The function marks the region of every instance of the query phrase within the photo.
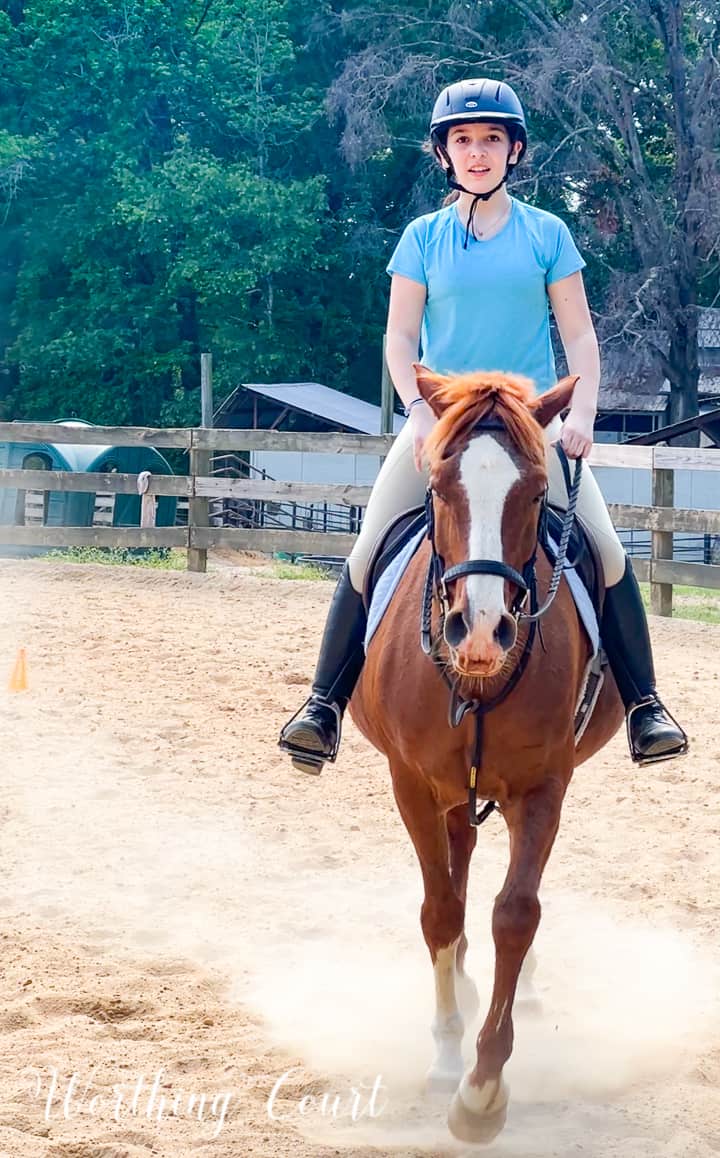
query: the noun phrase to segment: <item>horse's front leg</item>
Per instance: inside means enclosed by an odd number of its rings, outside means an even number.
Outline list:
[[[431,1092],[456,1090],[463,1073],[461,1047],[464,1025],[457,998],[457,960],[463,934],[465,910],[464,895],[459,897],[451,873],[451,854],[446,820],[427,784],[411,771],[392,765],[393,785],[399,810],[414,845],[423,876],[424,898],[421,910],[421,927],[433,964],[436,1005],[432,1031],[436,1047],[436,1055],[427,1075],[427,1087]],[[460,850],[455,846],[458,869],[462,858]],[[468,847],[467,860],[472,850]]]
[[[493,914],[493,932],[496,954],[494,985],[490,1007],[477,1041],[477,1063],[464,1077],[450,1107],[448,1122],[453,1135],[466,1142],[489,1142],[499,1133],[505,1122],[508,1091],[503,1079],[503,1069],[513,1048],[513,1003],[523,961],[533,941],[540,919],[539,884],[558,828],[565,784],[562,780],[549,780],[542,786],[507,806],[504,811],[510,834],[510,862],[504,885],[495,902]]]
[[[446,820],[449,840],[451,878],[453,887],[463,906],[463,910],[465,915],[470,861],[477,842],[478,829],[470,825],[468,819],[467,804],[464,803],[448,812]],[[474,982],[465,971],[465,958],[468,945],[464,922],[456,953],[456,982],[460,1007],[466,1022],[472,1021],[477,1015],[479,1004],[477,989]]]

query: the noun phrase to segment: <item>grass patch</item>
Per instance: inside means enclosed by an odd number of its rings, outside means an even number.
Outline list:
[[[186,551],[168,548],[131,548],[69,547],[50,551],[39,558],[49,561],[86,564],[88,563],[121,566],[135,566],[166,570],[186,570]]]
[[[688,586],[673,586],[673,618],[691,620],[713,624],[720,625],[720,593],[708,589]],[[650,610],[650,586],[646,583],[641,583],[640,588],[646,609]]]
[[[301,564],[294,564],[290,562],[275,562],[272,568],[273,578],[295,580],[309,580],[313,581],[334,579],[335,575],[331,569],[317,565],[305,563]]]

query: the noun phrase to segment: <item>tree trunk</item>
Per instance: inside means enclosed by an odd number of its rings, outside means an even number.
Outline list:
[[[689,349],[681,351],[679,344],[672,347],[671,352],[675,368],[670,384],[669,423],[676,423],[695,416],[699,413],[698,400],[698,386],[699,372],[697,364],[697,355],[693,358]],[[682,353],[688,355],[682,365],[679,360]]]
[[[689,289],[687,283],[680,289],[685,300],[677,311],[670,337],[667,372],[670,383],[670,400],[668,420],[671,424],[696,416],[699,411],[698,398],[699,368],[698,345],[698,309],[693,285],[688,294],[681,291]],[[676,441],[678,445],[698,446],[698,435],[694,433]]]
[[[179,337],[181,342],[188,343],[191,349],[189,360],[184,363],[182,369],[182,383],[185,391],[198,390],[200,383],[199,369],[200,361],[199,321],[198,317],[196,292],[192,286],[187,284],[178,296],[176,304],[180,320],[179,325]]]
[[[14,27],[18,27],[24,20],[25,16],[25,5],[24,0],[9,0],[7,9],[11,22]]]

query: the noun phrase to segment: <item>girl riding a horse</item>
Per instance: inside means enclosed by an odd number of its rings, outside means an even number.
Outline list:
[[[549,443],[559,442],[569,458],[587,457],[591,450],[600,376],[599,350],[585,295],[581,270],[585,265],[563,220],[509,196],[506,183],[528,148],[524,108],[510,85],[489,79],[471,79],[448,86],[435,101],[430,128],[431,146],[453,192],[440,210],[417,218],[406,227],[387,268],[392,277],[387,332],[387,363],[408,420],[381,469],[367,507],[361,531],[338,584],[330,608],[309,700],[281,732],[280,743],[299,770],[316,773],[337,754],[343,714],[363,666],[366,620],[361,593],[368,561],[379,534],[395,516],[422,503],[428,481],[422,448],[437,418],[418,390],[415,365],[420,347],[424,365],[441,374],[495,369],[526,376],[542,394],[556,383],[548,305],[552,307],[571,375],[578,378],[566,420],[555,419],[544,432]],[[687,750],[687,736],[662,705],[657,693],[647,621],[636,580],[594,477],[583,469],[576,513],[594,537],[602,563],[606,590],[601,629],[602,642],[625,707],[631,756],[640,763],[677,756]],[[563,510],[568,500],[564,474],[558,453],[548,453],[548,500]]]

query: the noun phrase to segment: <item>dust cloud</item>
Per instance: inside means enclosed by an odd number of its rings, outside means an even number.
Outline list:
[[[432,1057],[433,975],[419,927],[420,875],[410,863],[348,877],[343,864],[318,872],[301,870],[280,846],[272,852],[222,808],[206,803],[201,813],[182,812],[172,795],[164,809],[152,791],[148,769],[133,769],[119,748],[97,735],[75,752],[48,742],[43,763],[12,784],[15,797],[4,850],[12,869],[4,885],[14,902],[52,925],[82,927],[85,942],[153,953],[182,955],[199,964],[220,967],[231,980],[231,997],[251,1005],[264,1018],[272,1041],[323,1075],[327,1093],[341,1096],[381,1076],[388,1106],[377,1121],[313,1122],[308,1136],[322,1142],[421,1147],[436,1153],[448,1145],[444,1102],[423,1099],[423,1077]],[[566,892],[546,893],[531,1014],[518,1005],[515,1052],[507,1070],[512,1097],[507,1129],[488,1154],[525,1156],[530,1136],[536,1158],[558,1152],[552,1147],[591,1132],[605,1139],[596,1154],[611,1155],[628,1135],[626,1116],[639,1089],[667,1079],[682,1080],[720,1027],[717,965],[676,931],[623,921],[594,900]],[[504,845],[495,842],[470,887],[468,970],[478,985],[481,1013],[488,1006],[493,960],[489,930],[492,899],[504,872]],[[469,1065],[478,1024],[467,1027],[463,1048]],[[27,702],[14,708],[21,726]],[[654,1154],[663,1155],[663,1138],[656,1137]]]

